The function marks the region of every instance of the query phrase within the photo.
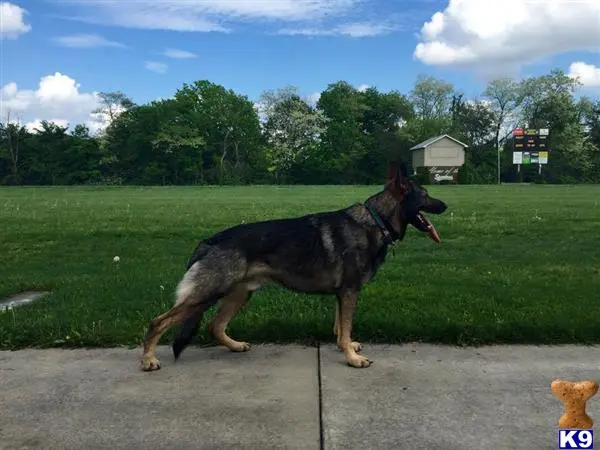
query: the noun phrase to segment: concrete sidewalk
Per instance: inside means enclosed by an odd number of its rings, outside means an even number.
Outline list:
[[[161,370],[149,373],[139,370],[140,349],[80,350],[26,350],[14,352],[0,352],[0,449],[84,450],[101,449],[247,449],[319,449],[319,414],[317,362],[317,350],[313,348],[264,346],[257,346],[249,352],[236,354],[224,348],[188,348],[178,363],[174,363],[170,348],[161,346],[157,352],[162,364]]]
[[[409,344],[401,346],[365,346],[363,352],[375,362],[368,369],[353,369],[344,364],[343,353],[330,344],[319,349],[299,346],[254,346],[251,352],[236,354],[222,348],[189,348],[175,365],[168,347],[159,348],[162,370],[148,374],[138,369],[140,350],[28,350],[0,353],[0,449],[8,449],[274,449],[497,449],[557,449],[556,424],[563,407],[550,391],[550,382],[557,377],[571,380],[600,379],[600,347],[547,347],[507,346],[461,349],[452,347]],[[588,413],[600,423],[600,394],[588,404]]]
[[[328,449],[403,449],[444,450],[465,449],[516,450],[557,449],[557,422],[562,413],[562,403],[551,394],[550,385],[556,377],[573,381],[594,379],[600,382],[600,347],[565,347],[499,346],[480,348],[462,348],[411,344],[402,346],[365,346],[363,353],[376,362],[365,372],[347,370],[340,362],[340,352],[331,348],[321,350],[324,440]],[[589,401],[588,414],[600,424],[600,393]]]

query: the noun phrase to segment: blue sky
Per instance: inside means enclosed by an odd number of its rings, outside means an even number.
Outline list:
[[[383,91],[397,89],[405,93],[410,91],[418,74],[429,74],[449,81],[469,97],[479,96],[489,78],[506,75],[517,76],[537,75],[556,67],[582,75],[593,93],[600,84],[600,1],[573,2],[546,0],[546,10],[531,8],[531,1],[509,0],[418,1],[346,0],[180,0],[103,2],[98,0],[13,0],[4,3],[1,76],[0,85],[16,82],[17,88],[3,93],[3,104],[21,111],[26,120],[40,119],[42,114],[61,115],[55,106],[24,107],[14,100],[22,90],[36,92],[42,78],[58,72],[75,81],[78,93],[121,90],[140,103],[171,95],[185,82],[205,78],[257,100],[263,90],[295,85],[307,96],[323,90],[331,82],[345,80],[357,86],[372,85]]]

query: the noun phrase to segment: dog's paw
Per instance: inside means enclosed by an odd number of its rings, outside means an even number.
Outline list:
[[[160,361],[154,356],[149,356],[151,357],[146,357],[142,359],[141,365],[141,369],[144,371],[152,371],[159,370],[160,368]]]
[[[236,352],[245,352],[250,350],[251,348],[250,344],[246,342],[236,342],[235,344],[230,347],[229,347],[231,351]]]
[[[347,364],[353,367],[360,368],[364,368],[368,367],[373,363],[367,357],[356,354],[356,355],[349,358],[347,358]]]

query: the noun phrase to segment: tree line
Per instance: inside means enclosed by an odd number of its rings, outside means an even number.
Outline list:
[[[410,163],[410,147],[436,135],[448,134],[467,144],[466,159],[459,176],[461,183],[495,183],[497,179],[497,155],[500,148],[501,179],[505,182],[600,183],[600,99],[576,95],[580,83],[557,69],[547,74],[518,81],[510,78],[497,79],[490,82],[478,98],[467,98],[451,84],[430,76],[419,76],[412,90],[404,95],[398,91],[382,92],[376,88],[358,89],[344,81],[332,83],[323,91],[315,105],[302,97],[294,86],[264,92],[256,104],[246,96],[206,80],[185,84],[171,98],[138,105],[121,92],[102,93],[100,111],[108,116],[109,125],[95,136],[83,123],[70,129],[45,121],[31,133],[21,124],[5,117],[0,124],[0,184],[10,185],[142,184],[147,185],[224,184],[379,184],[389,159],[402,159]],[[519,173],[512,163],[512,130],[516,127],[548,128],[549,163],[539,175],[537,166],[523,166]]]

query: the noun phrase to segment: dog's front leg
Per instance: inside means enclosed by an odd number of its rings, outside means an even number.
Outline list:
[[[341,346],[340,319],[340,309],[341,295],[336,299],[335,308],[335,314],[333,332],[337,339],[337,345],[340,350],[344,350]],[[359,352],[363,349],[360,343],[354,340],[351,344],[353,348],[357,352]]]
[[[338,346],[344,351],[347,363],[356,368],[369,367],[371,362],[367,357],[359,355],[356,351],[361,348],[359,342],[353,342],[351,338],[352,326],[353,318],[358,296],[356,292],[347,292],[339,296],[339,305],[340,309],[339,318],[339,323]]]

